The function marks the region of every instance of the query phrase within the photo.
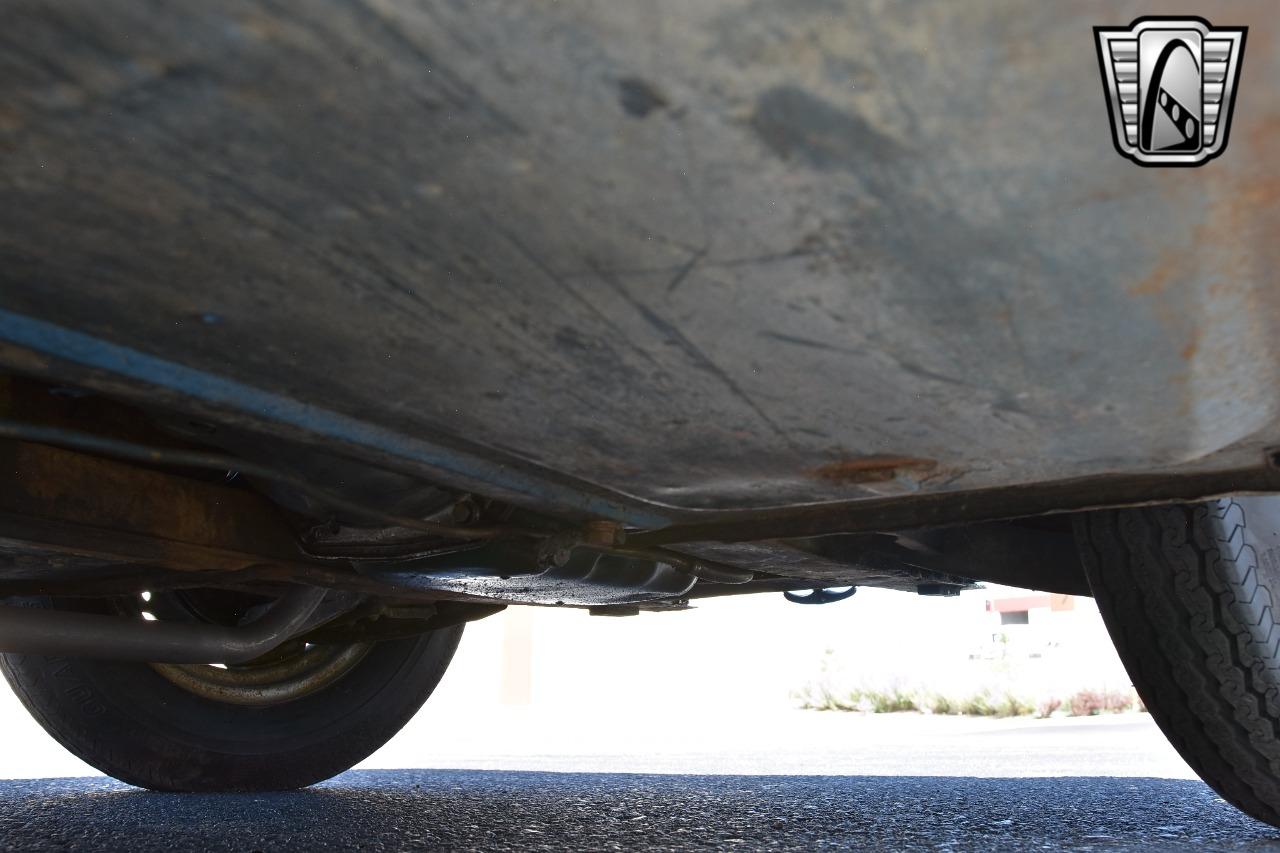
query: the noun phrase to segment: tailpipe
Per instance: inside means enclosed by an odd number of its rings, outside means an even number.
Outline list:
[[[228,627],[206,624],[134,620],[122,617],[36,608],[0,606],[0,653],[9,653],[155,663],[190,664],[240,664],[270,652],[305,629],[311,617],[327,593],[323,588],[299,587],[280,598],[266,613],[245,626]]]

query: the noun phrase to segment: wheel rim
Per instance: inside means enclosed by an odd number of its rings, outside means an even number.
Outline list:
[[[296,701],[326,688],[340,680],[359,664],[372,648],[372,643],[314,644],[294,641],[256,660],[236,665],[150,663],[152,669],[179,688],[211,701],[250,707],[264,707]],[[210,622],[235,625],[253,604],[253,600],[229,602],[225,591],[202,597],[201,591],[184,591],[142,595],[136,602],[140,617]]]
[[[295,701],[330,686],[351,671],[369,651],[371,644],[358,643],[343,645],[320,645],[298,644],[303,647],[281,659],[226,667],[196,664],[151,664],[153,669],[178,687],[207,699],[235,705],[262,707]]]

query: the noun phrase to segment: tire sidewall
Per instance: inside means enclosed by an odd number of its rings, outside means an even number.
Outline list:
[[[266,707],[241,706],[209,700],[181,689],[146,664],[5,654],[0,665],[19,698],[42,726],[69,751],[107,774],[128,783],[159,790],[283,790],[310,785],[350,768],[381,746],[410,720],[438,684],[460,640],[461,624],[412,638],[377,643],[352,670],[328,687],[294,701]]]

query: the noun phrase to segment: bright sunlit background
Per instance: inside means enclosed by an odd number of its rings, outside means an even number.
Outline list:
[[[990,585],[954,598],[934,598],[863,588],[848,601],[819,606],[795,605],[774,593],[697,602],[691,611],[607,618],[569,609],[517,607],[468,626],[459,652],[435,695],[407,728],[360,767],[448,767],[676,772],[802,773],[807,772],[895,772],[890,758],[848,751],[861,742],[898,738],[928,753],[929,760],[911,772],[955,772],[982,763],[981,747],[955,736],[988,731],[1057,731],[1085,718],[1070,716],[1073,697],[1079,713],[1109,696],[1114,703],[1135,698],[1092,600]],[[46,736],[7,690],[0,692],[0,722],[8,736],[3,778],[27,778],[95,774]],[[1154,774],[1187,777],[1188,770],[1154,733],[1133,747],[1156,751]],[[1024,712],[1017,719],[950,715],[937,712],[1012,707]],[[872,712],[907,703],[920,711],[887,715]]]

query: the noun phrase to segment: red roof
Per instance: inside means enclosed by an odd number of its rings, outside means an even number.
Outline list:
[[[1040,594],[1036,595],[1015,597],[986,601],[986,611],[1001,613],[1026,611],[1036,608],[1046,607],[1055,611],[1070,610],[1074,609],[1074,601],[1072,596],[1061,594]]]

